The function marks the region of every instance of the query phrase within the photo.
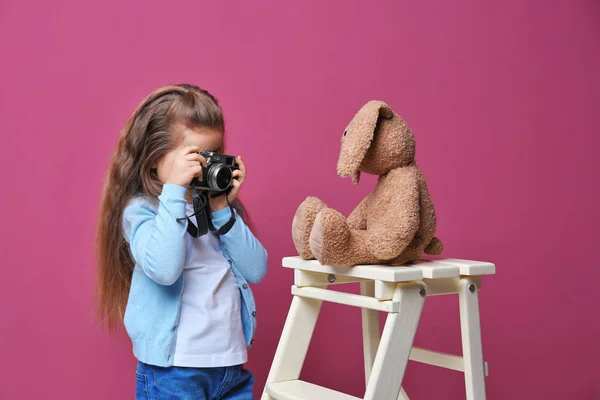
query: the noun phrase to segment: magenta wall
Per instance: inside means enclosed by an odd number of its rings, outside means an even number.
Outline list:
[[[243,194],[270,255],[270,269],[265,282],[255,288],[259,309],[259,332],[249,365],[257,377],[257,394],[262,389],[291,299],[292,272],[279,267],[281,257],[294,254],[289,228],[295,208],[308,194],[317,195],[347,214],[372,185],[374,179],[365,179],[358,188],[336,176],[335,168],[342,129],[362,104],[371,99],[384,99],[409,122],[417,137],[419,162],[427,178],[439,215],[439,237],[446,242],[447,256],[496,262],[498,275],[485,279],[481,299],[484,358],[491,364],[487,386],[489,399],[600,399],[598,290],[599,268],[594,262],[598,245],[598,173],[600,89],[600,6],[595,1],[464,1],[459,5],[444,1],[330,2],[220,2],[138,3],[16,0],[0,2],[0,105],[2,193],[0,308],[0,399],[133,399],[134,363],[128,339],[122,334],[110,338],[93,324],[91,295],[94,277],[93,238],[103,175],[120,129],[140,98],[159,85],[188,81],[205,87],[219,96],[226,112],[230,151],[244,154],[250,174]],[[325,306],[302,378],[362,397],[363,389],[359,311]],[[428,299],[416,343],[439,350],[461,353],[457,298]],[[462,374],[410,363],[406,378],[406,389],[413,399],[465,398]]]

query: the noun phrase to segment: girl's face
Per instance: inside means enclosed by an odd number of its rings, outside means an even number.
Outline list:
[[[222,147],[223,135],[220,131],[204,127],[190,128],[181,126],[176,128],[176,132],[180,132],[180,138],[176,147],[163,156],[156,166],[158,179],[164,185],[169,175],[174,159],[181,151],[185,146],[197,146],[203,151],[217,151]]]

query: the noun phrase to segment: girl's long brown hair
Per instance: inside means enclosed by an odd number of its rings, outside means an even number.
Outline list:
[[[193,85],[183,84],[164,87],[156,90],[146,97],[134,111],[123,129],[109,167],[102,196],[96,242],[98,263],[97,284],[97,292],[99,303],[98,316],[99,320],[106,323],[110,331],[122,321],[131,283],[134,261],[122,231],[123,211],[129,200],[138,195],[144,195],[155,200],[162,192],[162,185],[158,180],[154,167],[165,154],[176,146],[179,138],[174,128],[179,124],[189,127],[204,127],[217,130],[224,133],[224,120],[222,111],[217,101],[210,93]],[[236,201],[233,205],[241,216],[245,217],[245,210],[240,202]],[[224,147],[219,150],[224,153]]]

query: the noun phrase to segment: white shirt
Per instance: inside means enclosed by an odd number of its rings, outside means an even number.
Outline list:
[[[241,294],[229,263],[224,257],[219,244],[219,239],[210,232],[199,238],[194,238],[190,235],[186,235],[186,258],[183,274],[183,290],[174,358],[174,366],[187,367],[222,367],[242,364],[247,361],[247,348],[244,336],[241,315]],[[187,215],[193,214],[193,206],[189,203],[186,208]]]

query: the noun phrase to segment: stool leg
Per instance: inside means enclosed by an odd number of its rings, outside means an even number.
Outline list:
[[[381,332],[380,325],[379,311],[361,308],[362,320],[363,342],[365,375],[366,383],[368,383],[376,356],[380,341]],[[366,296],[373,297],[375,293],[375,285],[374,281],[360,282],[361,295]]]
[[[459,293],[460,314],[465,378],[467,400],[485,400],[484,365],[482,350],[479,307],[478,300],[478,288],[476,282],[468,278],[462,278],[460,282]]]
[[[396,313],[390,313],[387,318],[377,354],[374,363],[372,373],[366,388],[365,400],[396,400],[401,392],[401,386],[416,331],[425,299],[424,286],[420,281],[398,284],[393,298],[400,301],[400,311]]]
[[[267,385],[271,383],[298,379],[302,368],[320,311],[322,305],[322,301],[318,300],[294,296],[271,367],[267,380]],[[273,400],[264,389],[261,400]]]
[[[368,383],[371,373],[380,341],[381,334],[380,325],[380,318],[379,311],[361,308],[362,319],[363,341],[365,374],[366,384]],[[375,293],[375,281],[366,281],[360,283],[361,295],[366,296],[373,297]],[[401,388],[399,395],[397,400],[409,400],[409,399],[405,391]]]
[[[401,388],[397,400],[409,400],[409,398],[407,394],[406,393],[403,388]]]

